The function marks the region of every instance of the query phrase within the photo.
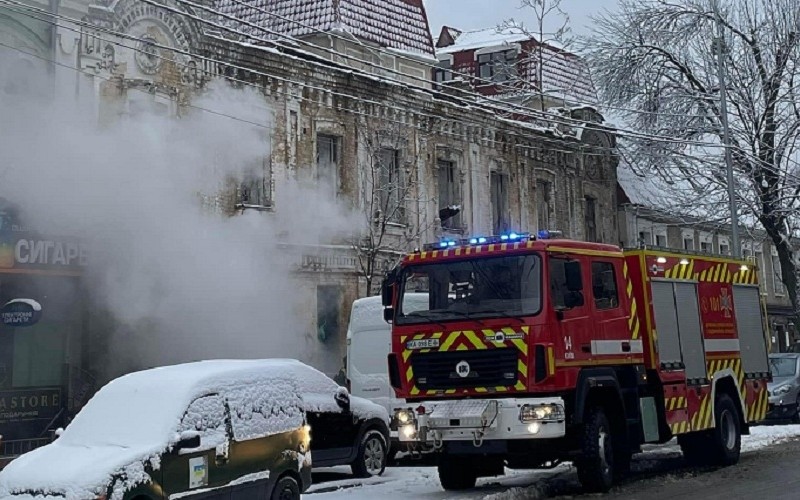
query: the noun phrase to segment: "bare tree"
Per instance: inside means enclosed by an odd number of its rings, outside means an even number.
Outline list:
[[[715,220],[727,212],[727,188],[717,66],[717,50],[723,51],[736,190],[743,223],[761,225],[778,251],[782,278],[796,312],[798,308],[796,266],[791,239],[796,234],[800,204],[800,181],[797,145],[800,131],[797,85],[800,81],[800,13],[794,0],[741,0],[720,2],[724,37],[716,39],[716,18],[711,0],[621,0],[618,12],[597,17],[594,35],[587,41],[588,56],[593,66],[593,74],[606,103],[616,107],[633,129],[642,133],[637,138],[623,142],[629,162],[640,170],[640,174],[662,179],[663,199],[673,210]]]
[[[358,132],[360,189],[365,221],[362,232],[351,243],[357,257],[358,272],[366,283],[366,296],[374,293],[373,286],[378,278],[404,254],[419,244],[419,237],[429,225],[424,210],[420,210],[419,183],[415,166],[413,135],[395,123],[385,126],[363,122]]]
[[[531,23],[514,19],[507,19],[498,26],[498,31],[523,34],[535,42],[524,47],[516,65],[517,69],[507,71],[510,77],[508,85],[523,92],[529,93],[533,91],[539,94],[539,104],[541,111],[546,108],[545,95],[547,91],[545,83],[546,68],[552,64],[564,64],[565,52],[573,42],[569,16],[561,7],[562,0],[520,0],[519,8],[532,17]]]

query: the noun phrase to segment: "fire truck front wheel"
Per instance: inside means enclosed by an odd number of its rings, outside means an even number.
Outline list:
[[[598,406],[590,410],[584,422],[582,435],[580,437],[580,456],[575,462],[580,482],[586,490],[594,492],[607,492],[613,484],[615,473],[615,456],[613,445],[612,429],[608,419],[603,409]]]
[[[442,455],[438,465],[438,473],[441,485],[446,490],[462,490],[471,489],[475,487],[478,475],[476,469],[473,465],[467,458],[447,455]]]
[[[712,439],[713,461],[720,465],[731,465],[737,463],[740,455],[741,441],[741,435],[739,411],[731,398],[726,394],[721,394],[716,402],[714,410],[716,427],[712,431]]]

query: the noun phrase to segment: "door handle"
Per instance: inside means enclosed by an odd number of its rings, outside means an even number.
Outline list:
[[[626,341],[625,341],[621,343],[621,348],[623,352],[630,352],[631,350],[631,343]]]

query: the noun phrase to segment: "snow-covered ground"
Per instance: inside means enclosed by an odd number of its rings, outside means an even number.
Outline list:
[[[348,500],[366,498],[386,500],[431,499],[453,499],[510,500],[542,498],[546,493],[540,494],[538,484],[556,476],[574,475],[571,464],[565,463],[554,469],[545,471],[508,471],[504,477],[479,479],[477,489],[465,492],[445,492],[440,486],[435,467],[389,467],[382,477],[364,480],[351,478],[349,467],[338,467],[323,469],[315,469],[315,483],[305,495],[315,500]],[[800,425],[776,425],[751,428],[752,435],[742,437],[742,449],[746,454],[792,438],[800,438]],[[678,445],[673,441],[661,446],[649,446],[645,448],[644,455],[657,459],[659,454],[674,455],[680,451]]]

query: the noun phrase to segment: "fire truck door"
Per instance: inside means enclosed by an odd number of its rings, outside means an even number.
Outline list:
[[[733,285],[733,301],[737,330],[739,338],[742,366],[745,373],[765,373],[769,371],[768,358],[764,333],[762,311],[760,305],[759,288],[755,286],[741,285]]]
[[[653,280],[652,285],[653,305],[660,362],[668,367],[677,368],[683,366],[687,379],[707,379],[704,348],[699,313],[696,283],[686,282],[658,281]]]

